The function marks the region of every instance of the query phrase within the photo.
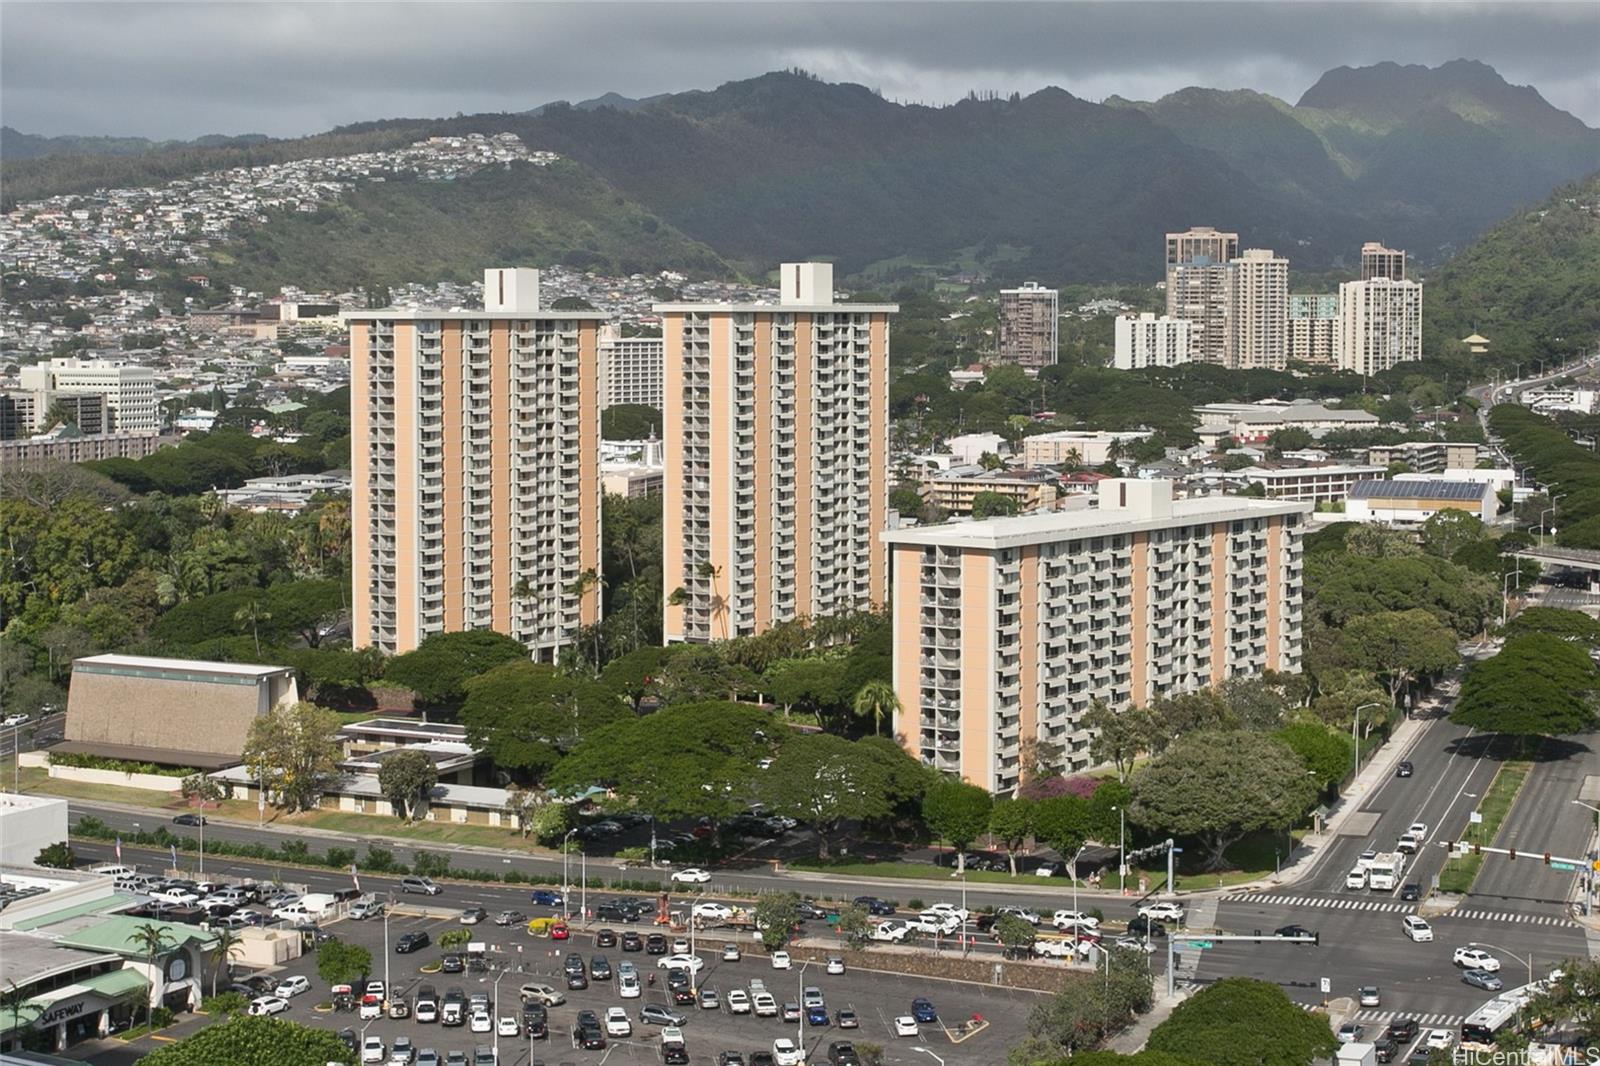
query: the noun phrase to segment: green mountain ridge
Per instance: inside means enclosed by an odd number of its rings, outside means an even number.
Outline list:
[[[452,207],[414,189],[390,195],[418,197],[415,211],[364,199],[342,237],[387,259],[408,245],[431,249],[426,270],[469,274],[482,264],[449,258],[515,244],[436,233],[454,216],[513,220],[517,183],[541,222],[529,248],[571,265],[630,259],[609,242],[631,232],[606,215],[611,194],[697,247],[696,263],[721,262],[754,274],[783,259],[832,259],[846,276],[869,272],[878,286],[908,275],[955,268],[987,270],[998,280],[1153,280],[1160,272],[1163,233],[1201,223],[1238,230],[1245,245],[1276,248],[1308,272],[1349,269],[1362,242],[1377,239],[1407,249],[1421,266],[1442,261],[1504,216],[1600,166],[1600,134],[1479,62],[1455,61],[1434,69],[1391,65],[1330,71],[1294,105],[1257,92],[1189,88],[1147,104],[1115,98],[1096,105],[1054,87],[1005,99],[970,99],[940,107],[894,103],[861,85],[828,83],[800,72],[775,73],[695,91],[636,100],[611,95],[573,105],[557,102],[520,114],[482,114],[443,120],[397,119],[348,126],[316,138],[116,157],[55,156],[4,164],[7,199],[175,177],[187,170],[385,147],[436,134],[513,132],[532,148],[556,151],[608,190],[565,202],[582,216],[557,225],[540,213],[554,191],[527,167],[504,180],[454,183]],[[313,241],[250,238],[281,256],[272,268],[323,276]],[[380,228],[357,218],[367,209],[390,212]],[[665,243],[630,258],[649,263]],[[423,228],[396,236],[392,226]]]

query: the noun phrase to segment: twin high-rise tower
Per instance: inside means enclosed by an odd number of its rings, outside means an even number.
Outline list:
[[[346,313],[352,333],[353,642],[401,654],[432,634],[485,627],[509,634],[549,661],[600,617],[600,500],[601,314],[542,308],[536,270],[486,270],[483,310],[384,309]],[[886,552],[876,539],[886,525],[888,321],[895,306],[836,303],[828,264],[783,264],[778,304],[659,304],[663,327],[665,630],[668,641],[701,641],[755,633],[784,620],[882,604],[886,598]]]

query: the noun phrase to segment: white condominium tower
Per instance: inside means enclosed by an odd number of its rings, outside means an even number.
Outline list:
[[[624,337],[615,324],[607,324],[600,333],[599,352],[602,380],[601,403],[604,408],[620,405],[642,405],[660,410],[662,405],[663,358],[664,343],[661,337]]]
[[[1301,536],[1308,504],[1217,496],[1174,500],[1170,481],[1109,479],[1098,484],[1098,506],[888,532],[893,578],[894,684],[900,705],[894,732],[905,749],[926,764],[1002,794],[1018,787],[1025,742],[1034,739],[1060,747],[1059,770],[1074,772],[1092,764],[1084,716],[1096,699],[1116,710],[1269,670],[1297,673],[1301,663]]]
[[[1229,263],[1228,355],[1226,365],[1233,369],[1284,369],[1288,350],[1288,261],[1265,249],[1249,249]]]
[[[1289,298],[1289,358],[1294,361],[1317,365],[1328,365],[1334,362],[1337,342],[1339,315],[1339,297],[1335,294],[1292,294]]]
[[[431,634],[481,628],[506,633],[528,645],[539,659],[553,660],[584,626],[599,620],[599,586],[584,579],[600,567],[598,335],[604,314],[541,309],[536,269],[486,270],[483,310],[393,308],[345,313],[351,331],[353,644],[403,654]]]
[[[1144,313],[1117,315],[1114,325],[1114,368],[1127,370],[1174,366],[1191,361],[1192,325],[1188,320]]]
[[[1195,227],[1186,231],[1166,234],[1166,313],[1168,317],[1185,319],[1192,322],[1191,359],[1225,365],[1228,357],[1228,263],[1239,255],[1238,234],[1218,231],[1210,227]]]
[[[1030,282],[1019,288],[1000,290],[998,306],[998,320],[999,332],[997,352],[999,362],[1035,369],[1056,364],[1058,356],[1058,333],[1059,295],[1057,290]]]
[[[886,588],[886,556],[877,538],[887,523],[889,317],[896,305],[838,303],[833,296],[831,264],[787,263],[782,265],[778,304],[660,304],[664,339],[664,636],[668,642],[712,640],[758,633],[779,622],[883,604]]]
[[[1339,322],[1337,338],[1337,363],[1340,369],[1353,371],[1364,376],[1379,373],[1401,363],[1422,359],[1422,286],[1413,280],[1395,280],[1380,276],[1368,280],[1341,283],[1339,297]]]
[[[86,359],[67,357],[21,368],[18,373],[20,387],[23,391],[71,396],[104,396],[110,419],[109,429],[134,434],[157,434],[160,429],[160,415],[156,392],[155,374],[152,368],[120,360]],[[53,396],[45,396],[37,414],[38,428],[49,428],[42,423]]]

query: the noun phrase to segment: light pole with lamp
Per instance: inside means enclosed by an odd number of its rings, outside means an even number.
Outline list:
[[[1503,575],[1502,619],[1501,623],[1503,629],[1506,625],[1508,620],[1508,604],[1510,583],[1514,577],[1520,591],[1520,562],[1517,569],[1510,573]]]
[[[498,1049],[499,1041],[499,1013],[500,1009],[498,997],[498,987],[500,982],[507,973],[511,972],[510,963],[499,965],[493,987],[492,1008],[495,1023],[494,1028],[493,1046],[495,1061],[499,1061]],[[530,1056],[531,1054],[531,1041],[530,1043]]]
[[[1491,948],[1527,966],[1528,985],[1533,983],[1533,958],[1531,954],[1525,958],[1497,945],[1484,942],[1469,942],[1469,946],[1474,947]]]
[[[389,920],[393,894],[392,889],[385,892],[384,919],[384,983],[385,997],[388,997],[390,989],[390,959],[391,953],[389,935]]]
[[[1556,509],[1554,502],[1551,506],[1540,511],[1540,546],[1544,548],[1546,532],[1545,515],[1553,515]]]
[[[804,1061],[805,1055],[804,1021],[805,1011],[802,1009],[800,1018],[797,1022],[797,1037],[796,1044],[797,1050],[800,1054],[801,1061]],[[810,959],[802,963],[797,976],[797,1001],[804,1004],[804,992],[803,975],[809,964]]]
[[[1359,776],[1361,765],[1360,740],[1359,732],[1361,711],[1368,708],[1385,706],[1380,700],[1360,705],[1355,708],[1352,730],[1352,737],[1354,745],[1354,758],[1355,762],[1354,775]]]
[[[924,1046],[913,1046],[910,1050],[925,1054],[934,1059],[938,1066],[945,1066],[945,1060],[930,1049]]]
[[[1126,887],[1125,882],[1127,870],[1125,842],[1126,838],[1125,829],[1125,809],[1120,805],[1116,805],[1111,808],[1119,812],[1119,894],[1126,895]]]
[[[1586,899],[1586,913],[1593,913],[1595,898],[1595,881],[1596,871],[1591,857],[1591,869],[1586,875],[1587,892]],[[1596,833],[1597,841],[1600,841],[1600,806],[1596,806],[1574,798],[1571,803],[1587,809],[1596,813]],[[1599,842],[1596,847],[1600,847]]]
[[[565,835],[562,842],[563,860],[563,888],[562,895],[563,921],[570,921],[570,897],[569,854],[568,845],[578,829],[574,828],[568,831]]]

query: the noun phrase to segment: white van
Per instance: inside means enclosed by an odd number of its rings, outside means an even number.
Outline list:
[[[119,879],[130,879],[138,875],[136,868],[118,864],[102,864],[91,867],[89,872],[94,874],[109,875]]]
[[[304,896],[299,901],[298,906],[306,911],[314,919],[321,918],[333,911],[339,901],[333,894],[319,893],[312,893]]]

